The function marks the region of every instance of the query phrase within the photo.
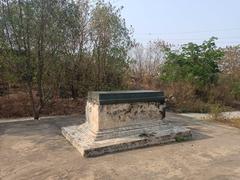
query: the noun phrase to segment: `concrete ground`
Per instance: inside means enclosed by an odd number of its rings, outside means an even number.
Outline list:
[[[209,179],[213,180],[240,179],[240,129],[238,129],[221,124],[198,120],[191,118],[168,113],[167,119],[179,125],[185,125],[192,129],[193,133],[193,140],[185,142],[128,151],[87,159],[83,158],[77,150],[61,135],[60,128],[65,126],[83,123],[83,118],[77,117],[60,117],[45,119],[38,121],[25,121],[4,123],[0,121],[0,180],[6,180],[10,179],[13,180],[31,179],[38,180],[46,179],[50,180],[61,179],[101,179],[105,180],[110,179],[139,179],[148,180],[171,179],[175,180],[180,179],[198,179],[202,180]]]

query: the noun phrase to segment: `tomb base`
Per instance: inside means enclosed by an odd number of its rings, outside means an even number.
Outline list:
[[[150,146],[157,145],[161,145],[169,143],[182,141],[190,139],[192,135],[190,130],[184,127],[179,127],[171,125],[172,124],[162,123],[156,127],[153,128],[143,129],[140,131],[141,127],[134,126],[131,128],[126,129],[126,132],[134,131],[141,132],[141,134],[137,134],[117,137],[108,139],[104,138],[97,140],[93,132],[89,129],[89,125],[87,122],[79,126],[62,127],[62,133],[69,142],[85,157],[93,157],[109,153],[112,153],[127,150]],[[102,135],[104,137],[108,137],[111,132],[109,130],[105,132],[103,130]],[[124,128],[119,129],[119,133],[124,133]],[[116,128],[114,131],[116,132]]]
[[[86,122],[79,126],[62,127],[62,133],[70,143],[78,149],[83,156],[87,157],[91,157],[109,153],[149,146],[153,145],[164,144],[172,142],[186,140],[191,138],[191,132],[189,129],[182,127],[177,127],[170,124],[164,119],[165,115],[165,100],[164,93],[160,91],[152,91],[149,90],[145,91],[121,91],[103,92],[99,91],[89,92],[86,107]]]

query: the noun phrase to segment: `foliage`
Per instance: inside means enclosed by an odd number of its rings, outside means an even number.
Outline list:
[[[178,48],[160,40],[150,42],[146,47],[132,42],[132,30],[127,27],[124,20],[121,16],[121,9],[101,0],[91,4],[88,0],[78,0],[74,1],[56,0],[51,1],[43,0],[5,0],[0,2],[0,83],[2,87],[20,86],[28,94],[28,98],[31,103],[25,102],[27,109],[32,108],[30,113],[38,120],[40,113],[46,112],[45,108],[49,108],[55,98],[70,98],[74,99],[85,97],[87,92],[91,90],[117,90],[126,88],[137,89],[164,89],[169,103],[181,112],[204,112],[211,111],[212,104],[231,105],[233,101],[240,101],[240,46],[235,46],[223,48],[218,48],[215,43],[216,38],[211,38],[201,44],[188,43]]]
[[[193,43],[189,43],[183,46],[177,51],[170,48],[166,48],[166,59],[165,63],[161,66],[161,79],[166,82],[174,82],[178,81],[189,82],[196,85],[201,88],[207,85],[213,84],[217,81],[218,77],[219,70],[218,66],[218,62],[223,56],[222,50],[216,47],[215,42],[216,38],[213,37],[199,45]]]
[[[132,45],[130,35],[131,33],[126,27],[124,19],[121,18],[120,11],[122,9],[117,9],[113,6],[110,3],[106,4],[101,1],[99,1],[96,6],[92,11],[91,21],[90,25],[91,29],[91,39],[94,43],[93,50],[93,57],[95,62],[97,62],[96,75],[97,82],[96,83],[96,90],[107,89],[111,89],[115,87],[119,88],[119,85],[122,85],[121,80],[128,67],[128,51]],[[107,84],[111,85],[106,87],[106,83]]]
[[[222,107],[229,109],[239,107],[240,94],[239,90],[240,70],[239,62],[240,58],[240,53],[239,46],[235,46],[223,48],[217,48],[215,44],[215,38],[211,38],[210,40],[202,42],[204,43],[200,45],[191,43],[184,45],[179,48],[171,45],[159,46],[151,43],[145,47],[141,45],[136,46],[131,52],[131,56],[134,62],[131,66],[132,74],[132,86],[137,88],[156,89],[161,89],[165,91],[169,108],[178,112],[211,112],[217,104],[221,104]],[[157,64],[155,60],[157,60],[160,59]],[[158,77],[157,82],[154,77]]]
[[[124,87],[124,75],[128,70],[128,51],[132,43],[130,30],[126,27],[124,19],[120,15],[121,10],[103,1],[98,1],[94,6],[87,0],[68,1],[60,0],[49,1],[45,0],[8,0],[1,1],[0,14],[0,60],[1,78],[10,83],[21,84],[29,95],[32,107],[34,118],[38,119],[41,112],[54,96],[69,97],[76,98],[85,94],[90,90],[100,90],[119,89]]]
[[[210,111],[210,119],[213,120],[223,119],[222,113],[224,109],[223,108],[221,104],[215,104],[211,106]]]

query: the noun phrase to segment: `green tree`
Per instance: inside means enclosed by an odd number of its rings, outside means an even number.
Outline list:
[[[102,1],[98,1],[95,7],[92,11],[91,16],[91,39],[93,43],[93,59],[95,63],[96,71],[96,90],[106,89],[105,90],[109,89],[118,88],[122,86],[123,80],[124,75],[128,67],[128,52],[132,45],[131,36],[130,30],[126,27],[125,20],[122,18],[120,13],[122,8],[117,8],[110,4],[112,3],[105,3]]]
[[[0,67],[1,72],[0,77],[6,79],[8,82],[13,81],[24,87],[29,96],[32,108],[32,113],[35,119],[38,119],[41,112],[56,94],[63,90],[65,94],[70,94],[71,97],[76,98],[84,94],[89,90],[105,90],[122,87],[124,75],[128,68],[128,51],[131,46],[131,34],[120,14],[121,8],[119,9],[103,1],[99,1],[93,5],[87,0],[68,1],[64,0],[2,0],[0,3]]]
[[[212,36],[208,41],[204,41],[201,45],[190,43],[184,45],[178,50],[173,50],[170,48],[166,48],[165,52],[166,54],[166,59],[165,63],[161,66],[161,79],[166,82],[175,82],[179,81],[188,82],[201,88],[216,82],[218,78],[219,69],[218,64],[219,60],[223,57],[224,54],[222,50],[216,46],[215,42],[216,38]]]
[[[67,33],[71,27],[67,23],[72,16],[70,15],[72,10],[70,2],[57,0],[52,1],[42,0],[6,0],[1,2],[0,21],[1,31],[0,42],[2,55],[9,65],[8,67],[8,71],[15,76],[17,82],[24,84],[28,93],[32,107],[32,112],[35,119],[38,119],[41,111],[47,102],[48,103],[53,95],[53,87],[56,83],[55,78],[58,74],[55,69],[59,63],[55,60],[60,58],[63,55],[68,43],[67,39]]]

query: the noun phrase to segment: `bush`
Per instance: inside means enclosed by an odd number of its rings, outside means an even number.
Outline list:
[[[183,46],[177,51],[173,50],[169,48],[166,48],[166,60],[161,69],[161,74],[160,78],[164,81],[169,83],[174,82],[184,81],[192,84],[198,86],[200,89],[215,83],[217,82],[219,70],[218,66],[218,62],[224,55],[221,49],[217,48],[215,44],[215,38],[211,38],[210,40],[206,41],[199,45],[193,43],[189,43]]]
[[[221,114],[224,110],[223,106],[222,106],[219,104],[215,104],[211,106],[210,111],[210,119],[212,120],[216,120],[214,121],[218,120],[222,120],[223,118],[222,114]]]
[[[196,90],[197,90],[196,86],[193,85],[187,82],[176,82],[167,85],[165,84],[164,88],[163,88],[165,92],[167,100],[167,106],[170,107],[171,107],[171,109],[177,112],[185,113],[186,112],[200,112],[204,113],[209,111],[210,108],[208,103],[205,102],[199,98],[198,97],[196,94]]]
[[[236,77],[236,79],[231,76],[225,74],[221,74],[219,78],[218,83],[213,86],[210,86],[208,90],[208,96],[207,98],[210,103],[216,103],[216,102],[220,103],[224,106],[230,106],[234,107],[234,102],[237,102],[235,101],[240,100],[240,83],[238,79]]]

